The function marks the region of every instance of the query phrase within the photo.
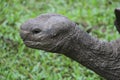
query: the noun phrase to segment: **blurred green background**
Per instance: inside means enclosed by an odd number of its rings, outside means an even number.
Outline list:
[[[85,30],[85,31],[89,32],[90,35],[94,36],[103,40],[109,41],[114,40],[120,37],[114,25],[113,26],[115,17],[114,14],[114,9],[118,7],[120,7],[120,1],[118,0],[0,0],[0,80],[105,80],[99,76],[92,71],[91,71],[83,66],[68,58],[62,55],[50,53],[38,50],[31,49],[26,47],[23,43],[19,35],[19,29],[21,24],[27,20],[31,18],[33,18],[40,15],[40,14],[47,13],[56,13],[61,14],[66,16],[73,21],[80,25],[81,29]]]

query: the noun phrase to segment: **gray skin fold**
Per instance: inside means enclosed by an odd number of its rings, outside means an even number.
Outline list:
[[[92,70],[101,76],[108,80],[120,80],[120,39],[115,40],[110,42],[100,40],[88,34],[88,33],[81,30],[78,25],[71,21],[67,18],[61,15],[57,14],[43,14],[37,17],[38,18],[31,19],[27,21],[23,24],[21,25],[20,34],[21,37],[26,46],[32,48],[42,50],[49,52],[57,53],[62,54],[74,60],[88,68]],[[120,9],[115,9],[115,13],[116,17],[115,24],[118,31],[119,31]]]

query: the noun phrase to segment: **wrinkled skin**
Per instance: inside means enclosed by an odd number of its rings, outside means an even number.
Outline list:
[[[109,42],[105,42],[95,38],[91,36],[87,33],[81,30],[76,24],[65,17],[61,15],[55,14],[43,14],[38,17],[27,21],[22,25],[21,26],[20,34],[22,39],[26,46],[36,49],[38,49],[48,51],[50,52],[63,54],[68,57],[78,62],[83,65],[92,70],[101,76],[109,80],[120,80],[120,41],[119,39],[114,41]],[[115,12],[116,17],[115,24],[118,31],[119,31],[119,29],[120,25],[118,24],[120,19],[120,9],[116,9]]]
[[[55,52],[51,49],[53,49],[59,45],[61,45],[61,43],[65,43],[63,39],[64,39],[69,36],[69,32],[73,29],[70,27],[73,27],[74,29],[75,25],[74,23],[70,21],[66,18],[60,15],[56,14],[45,14],[44,16],[44,14],[34,19],[29,20],[21,26],[21,37],[22,37],[24,42],[26,45],[27,46],[33,48],[40,49],[48,51],[52,51]]]

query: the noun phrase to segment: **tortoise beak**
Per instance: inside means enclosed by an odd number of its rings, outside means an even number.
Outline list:
[[[30,33],[30,32],[25,30],[21,30],[20,33],[20,35],[23,40],[24,42],[28,36]]]

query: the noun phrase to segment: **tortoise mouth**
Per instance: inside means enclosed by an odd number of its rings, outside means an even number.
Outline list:
[[[29,47],[35,46],[34,45],[34,41],[32,41],[24,40],[24,44]]]
[[[42,49],[40,47],[44,46],[43,45],[41,42],[37,42],[28,40],[25,40],[24,43],[26,46],[31,48],[38,49]]]
[[[25,39],[24,43],[26,46],[30,48],[43,50],[48,51],[56,52],[57,50],[57,46],[59,45],[54,45],[49,43],[43,42],[39,42],[26,40]]]
[[[48,44],[45,42],[41,42],[29,40],[25,40],[24,43],[27,47],[35,48],[40,49],[46,48],[49,47],[50,44]]]
[[[38,45],[43,45],[43,43],[42,42],[38,42],[30,40],[26,40],[23,42],[27,45],[32,46],[37,45],[40,44]]]

